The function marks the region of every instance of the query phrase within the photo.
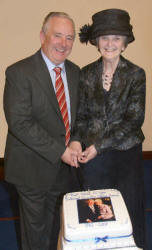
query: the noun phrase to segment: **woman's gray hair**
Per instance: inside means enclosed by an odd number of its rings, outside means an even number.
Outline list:
[[[74,29],[74,36],[75,34],[75,24],[73,20],[67,13],[63,12],[50,12],[45,18],[42,25],[41,32],[42,30],[45,34],[47,30],[47,25],[49,20],[54,17],[60,17],[65,18],[71,21]]]

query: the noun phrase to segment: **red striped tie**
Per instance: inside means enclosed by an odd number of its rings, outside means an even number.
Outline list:
[[[64,86],[61,76],[61,68],[59,67],[55,67],[54,70],[56,74],[56,95],[59,105],[59,106],[62,116],[66,131],[65,140],[65,145],[68,145],[68,143],[70,139],[70,128],[69,123],[68,112],[66,100],[65,95]]]

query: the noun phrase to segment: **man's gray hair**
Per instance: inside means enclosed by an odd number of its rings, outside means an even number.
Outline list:
[[[60,17],[65,18],[71,21],[74,29],[74,35],[75,33],[75,25],[73,20],[67,13],[63,12],[50,12],[45,18],[43,22],[41,30],[45,33],[46,33],[47,29],[47,24],[50,19],[54,17]]]

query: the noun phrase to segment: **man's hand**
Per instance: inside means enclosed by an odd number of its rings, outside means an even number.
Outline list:
[[[79,167],[78,160],[77,161],[78,156],[78,152],[76,151],[75,151],[69,147],[67,147],[65,151],[61,157],[61,160],[69,165],[73,167],[77,167],[75,168]]]
[[[69,145],[69,149],[70,148],[75,151],[79,154],[82,153],[82,147],[80,142],[76,141],[72,141]]]
[[[82,147],[80,142],[76,141],[72,141],[69,145],[69,148],[78,153],[77,154],[76,157],[74,154],[73,157],[73,161],[75,165],[75,167],[79,167],[78,158],[79,154],[80,156],[82,152]]]

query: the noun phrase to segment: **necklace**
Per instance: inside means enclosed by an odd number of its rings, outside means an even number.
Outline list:
[[[110,90],[113,77],[113,73],[104,73],[103,71],[102,78],[103,88],[107,91],[109,91]]]

